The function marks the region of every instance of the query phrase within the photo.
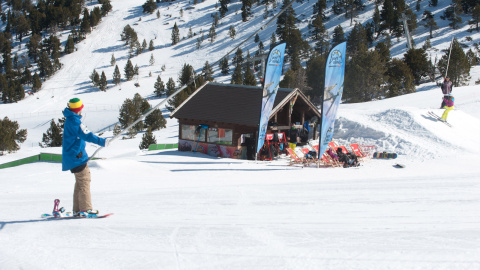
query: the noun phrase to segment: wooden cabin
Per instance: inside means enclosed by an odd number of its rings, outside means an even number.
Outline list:
[[[215,83],[209,82],[201,87],[171,113],[170,117],[179,119],[179,135],[178,150],[183,151],[195,151],[219,157],[250,159],[255,153],[256,143],[260,118],[263,91],[261,87]],[[301,129],[305,121],[309,121],[312,132],[311,136],[316,137],[316,125],[321,117],[321,113],[299,89],[293,89],[279,88],[271,114],[267,133],[278,132],[286,132],[295,124]]]

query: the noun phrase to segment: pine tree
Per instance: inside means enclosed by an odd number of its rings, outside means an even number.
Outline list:
[[[408,50],[406,54],[404,56],[404,62],[408,65],[411,70],[414,77],[415,83],[417,85],[419,85],[422,77],[427,75],[429,71],[429,66],[428,61],[427,54],[425,50],[421,48],[419,49],[413,49],[415,48]]]
[[[119,70],[118,65],[116,65],[115,68],[113,75],[113,82],[116,86],[117,85],[121,83],[121,74]]]
[[[149,49],[148,47],[149,51],[153,51],[155,49],[153,40],[150,40],[149,45]]]
[[[226,75],[228,74],[230,70],[229,71],[229,67],[228,58],[227,57],[223,57],[219,62],[219,65],[221,70],[221,74]]]
[[[480,3],[479,3],[473,8],[472,13],[472,20],[469,21],[469,24],[473,26],[474,26],[476,31],[479,32],[480,16]]]
[[[15,101],[19,101],[23,99],[25,96],[25,91],[21,83],[15,83],[11,86],[14,87],[15,96],[14,99]]]
[[[159,74],[157,78],[157,79],[154,85],[155,92],[154,90],[154,92],[158,98],[159,97],[163,95],[164,93],[165,95],[165,85],[160,76]]]
[[[121,40],[126,42],[124,44],[128,46],[133,44],[138,41],[138,36],[134,29],[129,25],[127,24],[124,28],[122,33],[121,34]]]
[[[52,63],[46,51],[43,51],[40,56],[38,63],[38,67],[40,72],[39,75],[42,77],[50,77],[54,72],[54,68]]]
[[[27,46],[28,52],[28,56],[32,58],[34,62],[37,62],[39,57],[40,57],[41,51],[41,36],[37,34],[33,34],[30,38],[30,39],[26,46]]]
[[[308,96],[311,96],[311,90],[312,90],[309,86],[307,82],[307,75],[305,70],[301,67],[295,70],[291,69],[290,69],[286,72],[283,79],[280,83],[280,87],[291,88],[299,88],[302,92],[303,93]]]
[[[86,34],[90,33],[91,31],[90,21],[89,18],[90,18],[88,9],[86,8],[85,7],[83,14],[83,18],[80,27],[80,35],[83,40],[86,36]]]
[[[275,33],[272,33],[272,35],[270,39],[270,49],[274,48],[277,44],[277,41]]]
[[[74,52],[75,48],[74,41],[72,35],[69,35],[67,39],[67,40],[64,51],[66,53],[64,54],[69,54]]]
[[[35,72],[32,78],[32,90],[35,94],[38,90],[40,90],[42,86],[42,82],[40,77],[37,72]]]
[[[328,43],[327,39],[328,37],[327,32],[324,25],[323,24],[322,16],[321,15],[317,15],[313,21],[311,27],[312,25],[312,39],[316,41],[315,46],[315,50],[321,54],[327,52],[328,52],[329,43]]]
[[[170,77],[166,84],[167,92],[167,96],[169,96],[173,94],[175,92],[176,88],[174,80]],[[168,105],[166,106],[168,110],[173,111],[176,107],[175,101],[174,99],[170,99],[167,103]],[[184,92],[183,90],[182,92]],[[179,95],[178,93],[177,95]]]
[[[440,18],[445,19],[450,21],[449,26],[450,26],[454,29],[457,29],[459,24],[462,23],[462,19],[460,16],[463,12],[461,1],[462,0],[452,0],[453,4],[446,8],[443,14],[444,15]]]
[[[365,28],[359,23],[356,23],[349,35],[347,39],[347,53],[352,56],[361,51],[369,50],[368,49],[368,44],[366,32]]]
[[[89,78],[91,79],[93,85],[96,87],[98,86],[98,83],[100,79],[99,75],[95,69],[94,69]]]
[[[180,36],[179,29],[176,23],[176,21],[172,30],[171,38],[172,42],[172,45],[176,45],[180,40]]]
[[[375,51],[376,49],[379,53],[384,63],[388,63],[389,62],[391,57],[390,55],[390,51],[386,44],[383,42],[379,42],[375,47]]]
[[[383,7],[381,12],[380,13],[381,22],[382,22],[381,26],[381,30],[385,30],[386,29],[390,30],[393,24],[395,24],[395,11],[393,5],[392,0],[385,0],[383,4]]]
[[[149,127],[146,132],[143,134],[141,142],[139,146],[140,149],[148,149],[151,144],[155,144],[157,143],[154,135],[153,134],[151,129]]]
[[[385,74],[387,70],[380,55],[376,50],[370,51],[361,51],[352,57],[351,61],[347,62],[345,70],[345,81],[344,94],[342,100],[349,103],[361,102],[365,102],[381,98],[383,95],[383,86],[385,82]]]
[[[166,84],[167,96],[169,96],[175,92],[176,87],[174,79],[170,77]]]
[[[423,21],[425,22],[424,26],[429,29],[430,37],[431,38],[433,38],[433,30],[438,29],[438,26],[434,19],[434,15],[429,11],[424,11],[422,21]]]
[[[257,84],[255,76],[251,68],[247,68],[245,72],[243,81],[243,85],[247,85],[256,86]]]
[[[306,73],[308,86],[312,89],[311,92],[312,102],[316,105],[320,105],[321,97],[324,91],[324,83],[326,59],[326,54],[316,54],[307,62]]]
[[[341,25],[337,25],[334,29],[332,41],[332,48],[341,43],[345,41],[347,41],[346,40],[343,29]]]
[[[470,71],[470,65],[466,56],[460,44],[457,39],[454,39],[451,51],[450,62],[448,62],[448,58],[450,53],[448,48],[445,51],[445,53],[439,61],[438,64],[438,68],[442,74],[446,74],[445,73],[448,64],[448,71],[447,75],[452,82],[454,86],[458,87],[468,82]]]
[[[129,59],[124,69],[124,72],[126,80],[128,81],[132,80],[135,74],[135,71],[133,65]]]
[[[48,128],[45,134],[44,132],[42,139],[42,143],[40,143],[40,146],[44,148],[45,147],[57,147],[62,146],[63,134],[63,129],[60,125],[55,123],[54,119],[52,119],[50,125],[49,130]]]
[[[98,86],[101,91],[106,91],[108,83],[107,80],[106,76],[103,70],[99,81],[99,82]]]
[[[178,81],[180,86],[183,86],[188,84],[193,77],[193,67],[190,65],[185,63],[181,70],[180,75]]]
[[[241,15],[244,22],[248,21],[248,18],[252,16],[251,8],[252,6],[252,0],[241,0],[242,4],[241,11],[242,11]]]
[[[244,60],[243,55],[243,51],[239,48],[238,48],[235,54],[235,55],[232,60],[232,64],[236,66],[242,64],[242,63]]]
[[[345,11],[346,9],[345,16],[346,18],[350,18],[350,25],[354,24],[353,23],[353,18],[357,16],[359,10],[361,10],[365,7],[364,6],[361,0],[346,0],[344,4],[345,6]]]
[[[375,3],[375,8],[373,17],[373,21],[375,29],[375,33],[378,35],[380,33],[381,27],[381,19],[380,12],[378,7],[378,3]]]
[[[215,40],[217,34],[216,33],[214,25],[212,23],[212,25],[209,31],[208,38],[209,38],[211,43],[213,43]]]
[[[229,34],[230,38],[235,39],[236,35],[236,31],[234,26],[231,25],[229,28]]]
[[[116,63],[116,59],[113,53],[112,54],[111,61],[110,62],[111,66],[114,66]]]
[[[225,17],[225,16],[228,11],[228,4],[229,0],[219,0],[220,4],[220,10],[219,8],[220,16],[221,18]]]
[[[403,61],[398,59],[392,59],[387,66],[388,68],[386,73],[387,79],[388,84],[386,94],[387,97],[393,97],[410,93],[414,93],[415,91],[414,77],[410,69],[407,64]]]
[[[150,66],[153,66],[155,63],[155,59],[153,55],[153,54],[152,52],[149,62]]]
[[[155,1],[153,0],[148,0],[142,5],[143,11],[143,13],[148,13],[153,14],[155,11],[157,7]]]
[[[0,153],[2,154],[6,151],[9,153],[14,152],[20,149],[18,143],[22,143],[26,140],[27,136],[27,129],[19,129],[19,124],[15,121],[10,121],[8,117],[4,117],[3,121],[0,118]]]
[[[119,124],[118,123],[114,125],[113,134],[115,136],[117,136],[122,130]]]
[[[257,33],[254,38],[254,42],[257,43],[260,41],[260,37],[259,37],[258,33]]]
[[[123,130],[139,118],[141,117],[141,114],[139,110],[135,105],[133,100],[127,98],[122,105],[120,109],[119,120],[120,126]],[[142,130],[143,128],[143,122],[141,121],[133,127],[131,128],[135,133]]]
[[[231,84],[243,85],[243,78],[242,69],[240,65],[238,63],[235,68],[233,72],[232,77]]]
[[[158,109],[156,109],[148,115],[145,119],[145,124],[147,128],[151,129],[151,131],[159,130],[162,128],[166,128],[166,121],[163,116],[161,111]]]
[[[202,70],[202,74],[204,75],[205,80],[209,81],[213,81],[213,72],[212,68],[209,63],[210,62],[206,61],[204,66]]]

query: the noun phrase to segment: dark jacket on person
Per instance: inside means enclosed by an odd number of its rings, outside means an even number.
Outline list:
[[[441,87],[442,91],[443,94],[446,95],[450,95],[452,91],[452,86],[454,84],[450,81],[444,80],[444,82],[443,82]]]

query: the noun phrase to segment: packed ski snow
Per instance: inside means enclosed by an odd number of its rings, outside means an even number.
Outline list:
[[[302,269],[436,269],[480,269],[480,143],[480,89],[472,83],[480,78],[479,66],[472,68],[470,86],[454,87],[455,107],[448,117],[451,128],[428,115],[429,110],[441,116],[441,90],[435,83],[423,84],[416,93],[389,99],[358,104],[340,104],[334,139],[340,145],[355,143],[376,146],[376,150],[399,153],[396,160],[367,159],[357,168],[318,168],[290,166],[287,156],[268,162],[218,158],[192,152],[139,150],[141,134],[130,140],[117,140],[97,154],[104,159],[88,162],[92,175],[92,202],[101,214],[115,213],[105,219],[44,220],[41,215],[52,211],[54,199],[60,199],[60,205],[71,211],[75,177],[69,172],[62,172],[60,163],[38,162],[0,170],[0,269]],[[28,136],[18,152],[0,156],[0,164],[41,153],[61,153],[61,148],[41,148],[39,144],[52,119],[58,120],[70,97],[79,97],[84,103],[84,124],[103,137],[113,137],[111,128],[118,120],[119,109],[124,100],[138,92],[154,106],[164,99],[153,96],[153,85],[157,76],[177,78],[180,67],[187,62],[200,71],[205,61],[214,62],[236,46],[241,39],[250,36],[264,20],[258,15],[243,25],[239,14],[230,11],[223,22],[237,23],[238,40],[230,40],[227,25],[217,32],[223,42],[211,47],[206,40],[198,51],[193,40],[184,40],[174,47],[169,44],[172,23],[181,21],[182,36],[192,27],[195,32],[208,29],[216,0],[208,0],[198,4],[194,11],[185,9],[186,1],[159,4],[162,16],[142,14],[141,1],[112,0],[113,10],[86,39],[77,45],[77,51],[62,58],[63,68],[44,84],[41,91],[17,103],[0,105],[0,118],[7,116],[28,131]],[[140,66],[139,78],[101,92],[92,86],[88,77],[94,69],[112,75],[111,56],[115,55],[119,68],[127,62],[128,49],[119,38],[125,24],[133,25],[142,39],[155,39],[155,65],[148,65],[149,52],[136,57],[131,62]],[[168,127],[154,133],[158,143],[176,143],[178,139],[178,121],[168,118],[169,110],[163,109]],[[433,41],[442,49],[447,48],[451,37],[440,32]],[[295,4],[298,15],[309,11],[313,1]],[[401,56],[405,51],[405,40],[394,42],[395,54]],[[270,27],[259,34],[263,40],[268,40],[275,28]],[[89,143],[87,153],[92,154],[97,148]],[[246,43],[244,51],[255,48],[255,44]],[[218,77],[216,81],[229,83],[229,78]],[[396,163],[407,165],[404,169],[394,168]],[[178,13],[182,6],[185,11],[183,19]],[[363,14],[360,20],[367,20],[371,14]],[[160,71],[165,63],[166,71]]]

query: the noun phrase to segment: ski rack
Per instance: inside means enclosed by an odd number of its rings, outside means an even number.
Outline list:
[[[156,109],[165,104],[169,100],[170,100],[192,83],[200,76],[204,75],[202,72],[198,75],[194,75],[192,79],[158,104],[152,108],[131,124],[118,133],[118,134],[111,138],[110,142],[115,140],[135,125],[144,119]],[[247,41],[261,31],[265,29],[265,27],[275,20],[283,13],[292,5],[294,1],[290,1],[280,12],[273,17],[265,24],[239,44],[226,54],[211,65],[214,66],[220,62],[224,57],[226,57],[236,50]],[[99,147],[89,158],[87,162],[97,155],[99,151],[105,147]]]

